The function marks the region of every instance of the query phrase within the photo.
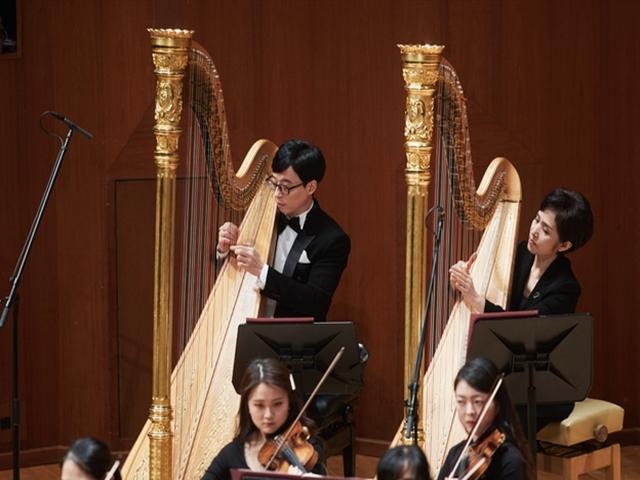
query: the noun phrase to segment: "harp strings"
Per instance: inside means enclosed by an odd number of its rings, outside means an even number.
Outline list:
[[[184,164],[183,190],[182,235],[176,263],[180,270],[179,282],[176,288],[178,302],[176,323],[178,330],[176,359],[187,344],[216,279],[219,267],[215,254],[218,228],[227,220],[239,225],[245,210],[235,211],[222,200],[221,191],[226,172],[220,172],[216,165],[225,164],[233,171],[233,166],[228,139],[221,88],[215,82],[217,75],[210,59],[197,50],[191,50],[188,90],[189,108],[185,109],[187,118],[186,153]],[[231,188],[232,199],[236,191]]]
[[[185,106],[185,153],[179,174],[181,189],[177,191],[181,199],[176,216],[182,223],[176,223],[178,241],[175,264],[179,273],[174,290],[177,303],[174,307],[174,326],[175,338],[173,359],[179,358],[186,347],[191,337],[217,278],[220,266],[216,260],[217,231],[226,220],[239,224],[244,213],[233,210],[222,201],[220,181],[225,176],[215,166],[227,162],[233,170],[224,114],[222,91],[215,82],[217,75],[209,57],[199,50],[191,49],[186,98],[188,102]],[[192,434],[190,420],[198,408],[199,394],[198,364],[192,361],[180,368],[180,377],[177,382],[174,417],[174,465],[181,465],[185,459],[181,455]],[[212,359],[204,358],[207,353],[198,356],[198,362],[209,363]]]
[[[428,350],[426,357],[430,362],[441,338],[452,309],[459,296],[451,287],[449,280],[449,267],[460,260],[466,260],[476,250],[482,232],[474,228],[465,212],[465,203],[471,198],[475,198],[475,185],[469,145],[468,130],[466,126],[466,113],[459,103],[463,98],[461,90],[453,92],[460,87],[451,67],[444,61],[440,66],[439,79],[437,83],[434,105],[433,177],[432,204],[442,206],[445,216],[431,309],[428,321]],[[435,215],[428,220],[429,230],[435,231],[437,219]],[[428,246],[432,247],[433,241],[432,236]]]

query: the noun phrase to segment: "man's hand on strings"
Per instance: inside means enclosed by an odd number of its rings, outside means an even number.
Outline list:
[[[460,261],[453,265],[449,270],[450,276],[450,281],[453,288],[461,293],[463,302],[467,305],[470,310],[474,312],[484,312],[485,298],[476,291],[473,280],[470,273],[471,268],[477,257],[477,253],[473,253],[467,261]]]
[[[230,247],[231,251],[235,254],[238,267],[258,277],[259,276],[264,264],[259,254],[253,246],[245,245],[234,245]]]
[[[225,222],[219,229],[218,236],[217,251],[220,256],[223,257],[227,255],[231,246],[236,244],[238,239],[239,234],[239,230],[237,226],[230,222]]]

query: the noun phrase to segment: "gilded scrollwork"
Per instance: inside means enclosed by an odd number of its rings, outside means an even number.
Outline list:
[[[175,153],[178,149],[179,139],[179,132],[163,132],[161,133],[156,133],[156,153],[167,154]]]
[[[406,166],[406,171],[416,171],[425,170],[426,165],[428,161],[427,156],[419,152],[412,151],[408,151],[406,154],[407,161]]]
[[[159,79],[157,83],[156,95],[155,118],[157,124],[172,125],[176,126],[180,123],[182,108],[182,84],[180,79]]]
[[[420,89],[429,88],[433,89],[433,87],[436,83],[438,79],[438,73],[437,68],[434,72],[433,68],[412,66],[412,67],[403,69],[403,77],[408,88]]]
[[[407,99],[405,129],[405,137],[408,142],[420,142],[430,146],[431,142],[433,129],[433,101],[431,97],[426,97],[427,102],[426,104],[422,97],[409,96]]]
[[[406,116],[406,122],[405,135],[407,138],[412,137],[410,140],[415,141],[417,139],[413,137],[424,138],[426,137],[425,118],[426,107],[421,98],[409,97],[407,99]]]
[[[161,74],[184,70],[186,68],[188,61],[187,51],[179,53],[171,53],[165,52],[152,54],[153,62],[157,73]]]

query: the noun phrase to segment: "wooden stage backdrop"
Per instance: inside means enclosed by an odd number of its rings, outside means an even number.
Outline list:
[[[591,199],[597,222],[593,242],[571,257],[584,291],[578,309],[592,312],[595,319],[593,396],[617,402],[626,408],[625,426],[633,433],[640,429],[639,340],[636,294],[640,268],[638,136],[640,103],[640,37],[636,34],[640,3],[591,1],[341,0],[226,1],[128,0],[51,2],[31,0],[21,4],[21,58],[0,58],[0,137],[2,168],[0,179],[0,278],[9,276],[52,166],[58,143],[38,129],[38,115],[45,110],[59,110],[95,135],[93,142],[76,135],[64,164],[21,285],[21,386],[25,461],[54,460],[75,435],[93,434],[125,449],[145,414],[136,405],[132,372],[148,370],[148,341],[140,338],[150,329],[151,317],[139,319],[151,300],[152,271],[144,269],[153,252],[130,243],[154,224],[148,189],[153,174],[152,139],[146,130],[155,91],[147,26],[189,27],[213,56],[221,73],[235,157],[241,158],[254,140],[263,136],[279,143],[295,136],[321,145],[329,164],[318,198],[352,237],[353,251],[329,318],[353,320],[371,355],[357,417],[360,452],[371,452],[390,439],[402,416],[402,378],[405,205],[403,130],[405,97],[397,43],[439,42],[460,76],[468,99],[473,151],[479,175],[495,155],[512,159],[523,179],[524,203],[521,231],[522,237],[541,197],[557,184],[580,190]],[[10,414],[10,327],[0,331],[0,418]],[[0,452],[10,452],[10,431],[0,429]]]

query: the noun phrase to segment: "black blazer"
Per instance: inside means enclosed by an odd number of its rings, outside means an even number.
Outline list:
[[[290,251],[282,274],[270,267],[262,294],[276,301],[275,317],[291,317],[312,316],[317,321],[325,320],[332,298],[346,265],[350,251],[350,239],[338,224],[320,208],[318,202],[314,200],[314,205],[307,215],[303,230],[298,234]],[[299,261],[303,251],[305,250],[310,263],[303,263]]]
[[[544,273],[530,294],[528,298],[523,297],[523,291],[527,283],[535,256],[528,251],[526,241],[518,245],[514,267],[509,310],[513,311],[532,310],[538,310],[540,315],[562,314],[575,312],[578,299],[581,292],[580,286],[572,271],[570,260],[563,255],[559,255]],[[485,305],[485,312],[493,312],[504,311],[501,307],[486,300]]]

